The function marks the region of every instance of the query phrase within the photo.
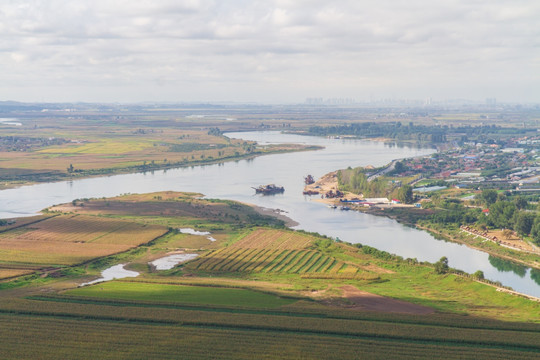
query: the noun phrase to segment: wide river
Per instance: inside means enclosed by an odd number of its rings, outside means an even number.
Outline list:
[[[225,134],[230,137],[256,141],[260,144],[281,143],[297,143],[325,146],[323,150],[270,155],[212,165],[197,166],[168,170],[41,184],[0,191],[0,218],[28,216],[54,204],[65,203],[77,198],[108,197],[126,193],[141,193],[169,190],[199,192],[209,197],[235,200],[275,209],[280,209],[299,224],[296,228],[323,234],[352,243],[361,243],[408,258],[434,262],[446,255],[450,266],[471,273],[481,269],[489,280],[498,281],[520,292],[540,297],[540,287],[531,276],[530,269],[490,257],[485,253],[454,243],[438,240],[426,232],[404,226],[391,219],[350,211],[332,210],[308,197],[302,195],[304,175],[311,174],[317,178],[327,173],[341,168],[372,165],[381,166],[394,159],[425,155],[436,151],[430,148],[420,148],[379,142],[347,139],[332,139],[284,134],[277,132],[245,132]],[[269,196],[255,195],[252,188],[269,182],[286,187],[283,194]]]

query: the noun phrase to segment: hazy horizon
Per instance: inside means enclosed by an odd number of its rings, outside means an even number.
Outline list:
[[[488,3],[457,0],[444,4],[425,0],[368,2],[364,1],[342,1],[338,2],[277,0],[264,2],[242,1],[91,1],[51,1],[8,0],[0,7],[0,56],[2,67],[0,99],[27,102],[104,102],[108,103],[169,102],[303,103],[306,98],[351,98],[361,102],[380,99],[468,99],[480,102],[487,98],[496,98],[498,102],[539,102],[540,86],[540,2],[496,0]]]

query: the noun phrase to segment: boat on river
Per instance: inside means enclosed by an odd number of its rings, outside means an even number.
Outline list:
[[[307,175],[304,179],[306,185],[309,185],[315,183],[315,180],[312,175]]]
[[[284,192],[284,187],[282,186],[278,186],[274,184],[269,184],[267,185],[261,185],[257,188],[253,188],[257,194],[270,195]]]

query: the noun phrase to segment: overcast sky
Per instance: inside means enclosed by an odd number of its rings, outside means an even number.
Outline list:
[[[101,101],[106,102],[175,101],[302,102],[308,97],[347,97],[363,100],[386,98],[424,99],[431,96],[434,100],[461,98],[477,100],[494,97],[499,101],[540,102],[540,0],[406,0],[352,0],[348,1],[286,0],[263,1],[253,0],[191,0],[187,1],[137,0],[0,0],[0,100],[39,101]]]

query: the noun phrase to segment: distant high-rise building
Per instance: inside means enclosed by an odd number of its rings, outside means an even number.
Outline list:
[[[491,106],[495,106],[496,104],[496,98],[486,98],[486,105]]]
[[[312,105],[316,105],[324,103],[323,102],[323,98],[306,98],[306,104]]]

